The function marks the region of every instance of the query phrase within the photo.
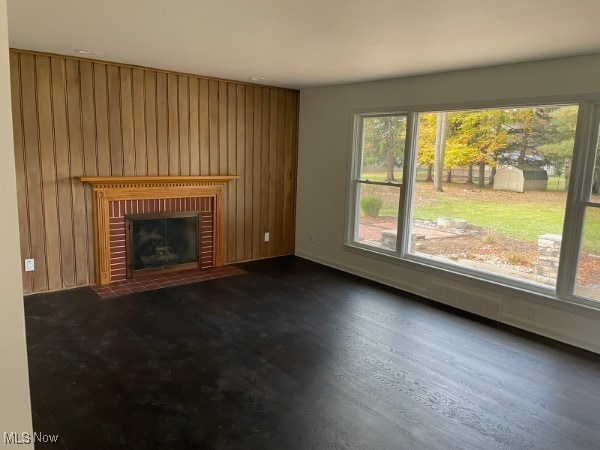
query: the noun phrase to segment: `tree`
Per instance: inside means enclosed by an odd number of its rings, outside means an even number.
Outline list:
[[[538,149],[540,156],[546,164],[554,167],[559,176],[564,174],[566,182],[565,189],[568,182],[571,159],[574,146],[574,139],[577,120],[578,106],[564,106],[553,109],[547,113],[549,121],[546,134],[546,143],[540,145]],[[596,164],[596,175],[598,172],[598,161]]]
[[[427,176],[426,181],[433,181],[433,168],[435,148],[436,139],[437,113],[421,113],[419,117],[418,149],[417,162],[418,166],[427,166]]]
[[[484,187],[485,165],[494,167],[499,153],[508,146],[508,133],[505,128],[507,117],[503,110],[495,110],[480,110],[452,113],[451,120],[453,132],[448,145],[447,155],[455,155],[450,157],[454,165],[464,166],[477,165],[479,168],[478,187]]]
[[[406,133],[406,119],[401,116],[384,116],[382,117],[368,117],[364,119],[363,156],[363,161],[369,164],[381,164],[386,166],[386,182],[391,182],[395,181],[394,170],[395,166],[401,164],[404,158],[405,141]]]
[[[444,164],[446,143],[448,127],[448,112],[440,112],[437,116],[434,161],[434,190],[439,192],[443,191],[442,181]]]
[[[548,142],[548,127],[550,119],[548,113],[551,108],[543,107],[536,107],[534,108],[519,108],[506,111],[509,118],[506,128],[510,136],[509,144],[501,160],[506,163],[521,166],[533,166],[540,167],[545,164],[539,153],[539,148]]]

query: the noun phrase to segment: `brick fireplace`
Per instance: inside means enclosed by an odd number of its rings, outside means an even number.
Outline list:
[[[199,224],[198,236],[200,243],[199,259],[197,267],[204,269],[214,267],[213,236],[213,197],[192,197],[186,198],[131,200],[109,201],[110,239],[110,273],[111,281],[121,281],[127,278],[127,267],[126,216],[133,215],[144,217],[162,213],[195,212],[200,213],[201,220]]]
[[[161,213],[198,212],[201,218],[198,237],[200,244],[198,263],[198,268],[220,267],[223,263],[224,209],[224,187],[227,182],[240,177],[234,176],[211,176],[209,177],[80,177],[81,181],[91,184],[93,189],[96,274],[96,284],[105,285],[115,281],[121,281],[127,278],[126,215],[155,215]]]

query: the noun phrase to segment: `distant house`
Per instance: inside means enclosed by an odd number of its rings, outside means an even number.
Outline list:
[[[493,189],[497,190],[501,190],[518,192],[533,191],[545,191],[547,188],[548,178],[548,174],[546,170],[538,168],[531,168],[511,166],[506,166],[497,169],[494,179]]]

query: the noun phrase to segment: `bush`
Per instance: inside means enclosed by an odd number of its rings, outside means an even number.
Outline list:
[[[382,207],[383,202],[381,198],[375,197],[366,197],[361,199],[361,209],[363,210],[364,214],[370,217],[377,217]]]

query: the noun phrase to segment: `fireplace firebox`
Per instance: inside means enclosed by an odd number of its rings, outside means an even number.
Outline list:
[[[197,268],[199,267],[201,242],[200,242],[202,219],[200,211],[187,211],[170,213],[131,215],[126,215],[127,278],[133,278],[150,273],[165,272]]]

